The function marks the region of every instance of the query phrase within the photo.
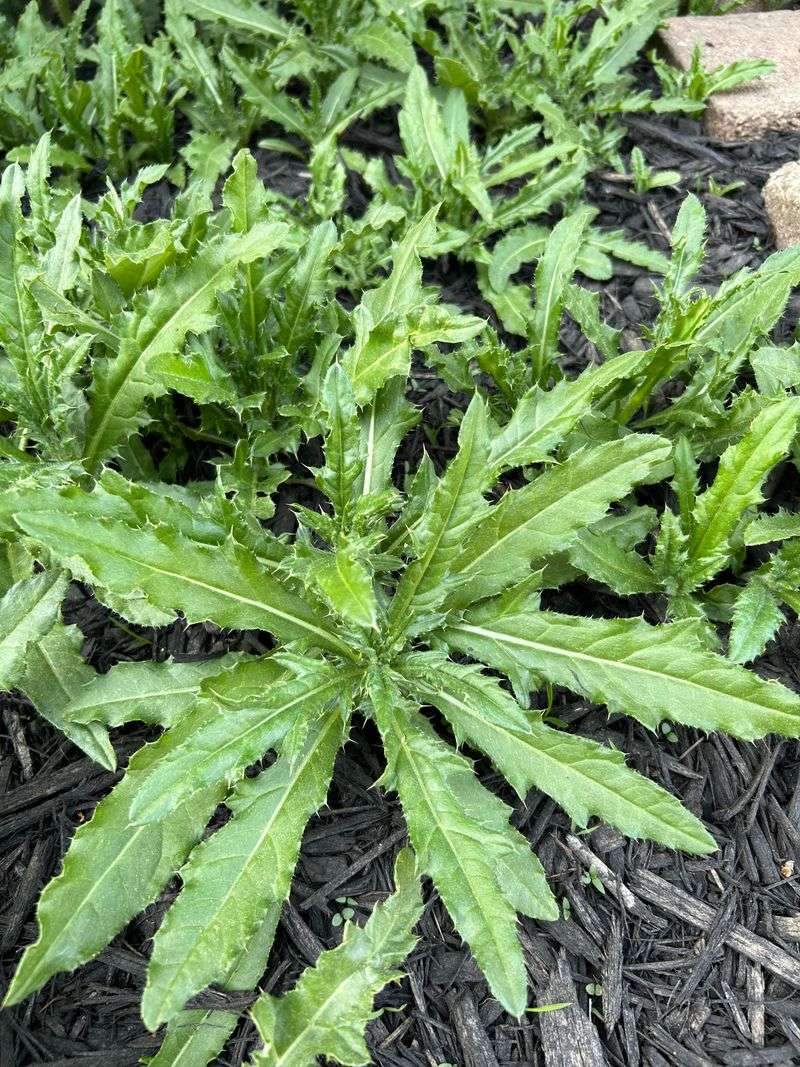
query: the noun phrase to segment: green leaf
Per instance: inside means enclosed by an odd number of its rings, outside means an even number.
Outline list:
[[[731,540],[746,510],[762,502],[761,486],[767,474],[787,454],[796,435],[800,409],[800,398],[794,397],[772,403],[754,418],[751,428],[740,441],[726,449],[720,460],[718,472],[711,486],[698,497],[694,513],[694,525],[688,543],[687,581],[693,589],[715,575],[727,564],[731,550]]]
[[[222,23],[244,33],[283,40],[290,36],[291,26],[277,15],[251,0],[183,0],[186,7],[186,13],[199,20]]]
[[[284,129],[306,140],[311,139],[311,133],[309,119],[303,107],[292,97],[276,88],[269,79],[264,77],[258,67],[227,46],[223,46],[222,56],[225,66],[241,89],[245,100],[252,106],[263,120],[270,120],[284,127]]]
[[[553,450],[589,411],[593,398],[616,382],[634,374],[643,361],[642,352],[631,352],[608,361],[600,366],[592,366],[570,381],[562,380],[548,391],[535,386],[521,397],[509,422],[494,435],[491,448],[491,464],[500,471],[547,460]]]
[[[626,836],[653,840],[669,847],[704,853],[716,850],[716,843],[700,822],[669,793],[627,767],[622,753],[590,740],[548,727],[534,714],[522,712],[515,699],[476,667],[467,667],[422,654],[408,657],[401,669],[416,699],[435,705],[450,722],[459,740],[465,740],[486,753],[523,799],[531,788],[538,788],[556,800],[574,822],[585,828],[593,815],[621,830]]]
[[[359,477],[359,488],[362,495],[377,494],[390,487],[392,468],[397,450],[403,437],[419,421],[419,413],[405,398],[405,382],[398,378],[387,383],[360,414],[360,449],[363,472]]]
[[[353,923],[346,924],[343,942],[337,948],[321,953],[314,968],[305,971],[292,991],[279,999],[265,993],[252,1005],[251,1014],[266,1047],[255,1053],[251,1061],[252,1067],[314,1067],[320,1055],[355,1067],[369,1063],[370,1055],[364,1041],[364,1029],[373,1017],[373,998],[384,986],[400,977],[397,967],[413,949],[416,940],[410,931],[422,913],[420,887],[413,857],[408,849],[398,855],[395,867],[395,892],[382,904],[378,904],[362,929]]]
[[[168,732],[157,741],[140,749],[131,759],[125,778],[98,804],[90,821],[77,829],[64,860],[61,873],[45,887],[37,908],[39,939],[26,949],[5,999],[6,1006],[17,1003],[42,986],[55,973],[73,970],[96,955],[132,918],[154,901],[200,837],[224,791],[218,786],[194,794],[189,802],[176,807],[167,820],[138,825],[130,824],[128,812],[150,770],[169,755],[174,740]]]
[[[149,374],[149,363],[160,355],[169,356],[180,350],[188,332],[203,333],[214,324],[213,308],[218,294],[232,286],[238,265],[264,256],[279,243],[286,231],[284,225],[263,223],[256,226],[246,234],[213,237],[185,266],[171,268],[163,272],[155,289],[141,296],[126,324],[117,356],[96,367],[87,424],[84,454],[87,467],[93,471],[102,459],[146,420],[142,401],[164,389]]]
[[[653,626],[638,619],[589,619],[546,611],[493,615],[492,603],[442,632],[448,644],[503,672],[532,671],[553,683],[562,685],[618,712],[632,716],[653,730],[665,719],[710,731],[723,730],[746,741],[774,732],[791,738],[800,735],[800,698],[782,685],[764,680],[708,650],[692,621]]]
[[[311,316],[321,303],[325,289],[325,283],[329,260],[336,246],[338,238],[335,225],[330,220],[317,224],[309,233],[303,252],[296,265],[286,290],[277,339],[291,353],[298,351],[309,334]]]
[[[669,261],[669,266],[663,282],[663,291],[669,297],[682,297],[687,293],[701,266],[704,256],[704,243],[706,223],[706,213],[701,203],[695,195],[689,194],[682,203],[671,236],[672,254]]]
[[[399,130],[406,156],[417,174],[422,176],[434,170],[442,181],[447,180],[452,162],[452,153],[445,134],[438,105],[430,89],[424,68],[416,65],[408,76],[403,106],[398,117]]]
[[[76,194],[63,210],[55,232],[55,242],[43,258],[44,274],[44,281],[60,294],[74,286],[79,273],[78,250],[80,241],[82,220],[80,195]]]
[[[234,653],[223,657],[198,662],[148,661],[120,663],[105,674],[91,673],[64,707],[63,714],[72,723],[101,723],[107,726],[116,726],[135,721],[161,725],[167,727],[174,725],[196,702],[204,682],[236,667],[240,657]]]
[[[25,284],[29,273],[30,258],[21,238],[22,214],[20,203],[26,188],[21,169],[14,163],[4,169],[0,185],[0,342],[20,381],[27,385],[42,404],[40,378],[42,370],[37,349],[40,325],[35,304]]]
[[[190,622],[211,620],[224,627],[266,629],[287,640],[307,638],[324,647],[349,656],[349,648],[333,633],[314,609],[277,579],[252,552],[230,540],[215,546],[192,541],[172,525],[136,526],[114,519],[69,513],[65,499],[52,496],[45,511],[30,510],[16,518],[20,526],[64,562],[76,576],[98,588],[99,595],[130,620],[158,626],[174,618],[173,608],[179,607]],[[41,493],[41,503],[48,503],[48,494]]]
[[[385,18],[377,18],[357,29],[350,37],[350,44],[361,54],[384,63],[388,66],[405,74],[415,66],[416,60],[413,45],[406,35]]]
[[[155,937],[142,1004],[142,1016],[149,1030],[174,1017],[192,996],[228,973],[257,931],[267,910],[283,902],[287,895],[306,823],[311,815],[324,803],[332,774],[334,759],[344,737],[342,713],[336,708],[310,726],[301,752],[291,757],[283,757],[255,778],[245,778],[225,801],[232,814],[230,821],[194,849],[181,872],[183,887]]]
[[[359,473],[359,431],[355,398],[346,372],[340,364],[336,363],[330,367],[322,387],[321,397],[326,416],[325,458],[327,464],[316,472],[316,479],[319,486],[334,506],[335,511],[340,517],[352,498],[354,486]]]
[[[577,257],[583,235],[594,213],[593,209],[584,207],[563,218],[554,228],[548,239],[535,273],[535,286],[536,300],[531,327],[532,337],[531,355],[535,381],[542,381],[546,378],[548,369],[558,356],[558,336],[566,288],[575,270]]]
[[[602,531],[583,530],[569,548],[569,562],[593,580],[605,583],[617,594],[632,595],[658,592],[659,584],[649,563],[635,551],[620,545],[613,535]]]
[[[475,394],[460,426],[458,452],[440,479],[412,534],[414,559],[405,570],[393,597],[389,613],[390,627],[395,634],[400,634],[410,625],[416,615],[435,611],[444,599],[447,591],[446,580],[461,550],[466,533],[488,508],[483,496],[490,482],[489,447],[485,402]]]
[[[365,628],[377,629],[377,607],[372,575],[360,557],[355,546],[345,542],[321,557],[313,566],[313,578],[332,608],[345,619]]]
[[[256,159],[248,149],[241,149],[232,161],[231,172],[224,185],[222,193],[223,204],[230,211],[235,231],[239,233],[246,233],[262,218],[266,210],[268,200],[265,185],[258,177]]]
[[[605,361],[619,357],[620,331],[611,327],[600,317],[600,294],[571,283],[565,289],[564,300],[565,308],[579,326],[584,335],[596,348]]]
[[[343,364],[349,376],[357,402],[362,405],[371,401],[379,389],[395,375],[407,375],[410,365],[412,347],[428,345],[438,338],[445,339],[453,324],[451,316],[433,324],[437,329],[426,331],[426,322],[420,316],[424,309],[421,257],[435,240],[437,208],[433,208],[421,219],[409,227],[393,249],[392,270],[388,278],[375,288],[366,293],[353,313],[356,332],[355,343],[344,353]],[[464,328],[471,337],[479,320],[465,316],[456,318],[455,326]]]
[[[321,661],[307,660],[307,671],[299,677],[287,677],[273,683],[251,707],[222,707],[209,696],[168,731],[173,741],[169,754],[150,770],[138,791],[130,812],[132,822],[146,822],[156,820],[196,792],[210,785],[233,778],[277,743],[299,722],[307,721],[308,727],[324,713],[327,707],[345,697],[356,675],[354,671],[328,665]]]
[[[745,545],[754,546],[800,537],[800,514],[780,509],[773,515],[762,514],[757,516],[745,526],[742,532],[742,538]]]
[[[765,579],[756,574],[750,577],[736,600],[734,608],[728,648],[728,658],[734,662],[743,664],[751,661],[762,654],[768,642],[785,620],[778,599]]]
[[[72,742],[93,759],[110,770],[116,769],[116,754],[110,742],[106,727],[95,722],[84,725],[71,721],[69,710],[72,700],[98,675],[80,655],[85,638],[76,626],[64,626],[58,619],[46,635],[28,647],[25,657],[25,671],[19,681],[19,687],[36,707],[38,713],[67,736]]]
[[[0,690],[10,690],[17,684],[25,669],[25,659],[30,645],[46,635],[60,617],[60,610],[67,586],[67,577],[59,569],[49,569],[17,582],[4,595],[0,601]]]
[[[165,1037],[158,1054],[149,1061],[148,1067],[205,1067],[217,1057],[239,1022],[238,1011],[190,1009],[181,1012],[168,1024]],[[225,991],[252,991],[265,971],[279,917],[280,907],[276,905],[268,909],[266,917],[228,977],[217,983]]]
[[[510,1014],[520,1017],[527,1003],[526,973],[516,929],[517,911],[537,918],[556,919],[559,913],[542,868],[523,837],[507,822],[512,810],[480,784],[467,760],[456,753],[436,736],[426,720],[400,697],[394,686],[381,679],[372,679],[370,695],[387,757],[387,770],[381,782],[398,793],[421,870],[432,879],[462,938],[466,941],[488,981],[493,994]]]
[[[527,576],[532,566],[570,545],[580,533],[603,516],[611,502],[627,495],[635,485],[662,476],[664,463],[671,453],[671,445],[664,438],[634,434],[605,444],[575,452],[563,462],[547,469],[522,488],[506,492],[471,533],[452,568],[461,582],[448,599],[448,607],[463,607],[474,601],[497,593]]]

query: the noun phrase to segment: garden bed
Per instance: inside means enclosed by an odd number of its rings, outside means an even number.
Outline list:
[[[513,822],[539,855],[558,899],[568,901],[568,916],[555,922],[519,921],[525,959],[541,1012],[514,1019],[495,1000],[428,881],[418,943],[405,965],[407,977],[378,995],[381,1014],[367,1029],[373,1062],[381,1067],[490,1066],[511,1064],[736,1067],[800,1063],[800,968],[791,976],[793,943],[800,933],[800,884],[792,864],[800,839],[800,764],[798,743],[773,737],[750,744],[677,726],[661,737],[557,688],[552,709],[561,720],[627,753],[630,764],[678,796],[713,828],[721,851],[699,858],[625,838],[606,827],[579,833],[551,800],[533,791],[524,805],[476,751],[481,780],[514,808]],[[385,769],[375,726],[358,718],[350,742],[339,755],[327,806],[311,820],[261,988],[277,993],[289,988],[323,949],[338,943],[341,917],[366,916],[391,888],[394,858],[407,836],[398,802],[373,785]],[[774,135],[757,144],[709,142],[693,119],[630,118],[629,142],[643,149],[651,166],[681,171],[681,184],[639,195],[609,172],[597,174],[588,183],[588,200],[601,210],[595,224],[616,228],[663,251],[684,194],[696,191],[709,215],[707,258],[699,281],[712,288],[740,268],[758,266],[773,249],[760,191],[771,171],[800,155],[800,135]],[[4,988],[22,948],[35,938],[34,906],[42,886],[58,871],[68,840],[117,778],[84,756],[35,713],[25,698],[4,696],[0,757],[0,899],[8,902],[0,926]],[[140,1021],[139,1004],[151,939],[173,895],[169,891],[95,959],[73,973],[58,975],[34,998],[0,1014],[0,1063],[5,1067],[134,1064],[160,1046]],[[100,671],[125,660],[200,659],[226,651],[262,652],[270,646],[265,636],[179,622],[155,632],[123,621],[74,582],[64,616],[82,629],[85,658]],[[425,422],[405,441],[399,461],[415,464],[426,447],[439,469],[456,450],[456,429],[443,426],[452,407],[465,406],[430,370],[416,366],[411,399],[425,409]],[[617,261],[611,282],[594,283],[605,319],[631,344],[655,313],[651,275]],[[546,607],[582,615],[641,614],[650,622],[663,622],[658,597],[637,596],[622,602],[598,587],[576,582],[547,595]],[[426,277],[463,310],[496,321],[469,270],[451,257],[426,268]],[[800,624],[792,614],[753,669],[800,690]],[[304,195],[302,167],[288,157],[262,152],[260,168],[289,195]],[[352,146],[392,144],[393,128],[377,120],[353,126],[343,142]],[[244,1017],[219,1064],[241,1065],[256,1045],[255,1027]],[[588,363],[587,344],[574,324],[561,330],[566,370],[576,373]],[[800,486],[796,469],[780,466],[769,487],[772,501],[789,503]],[[194,1005],[245,1011],[255,995],[209,991]],[[154,732],[151,728],[125,727],[113,737],[121,762]],[[790,343],[800,308],[796,293],[776,334],[778,344]],[[292,526],[286,500],[273,521],[278,530]],[[155,217],[164,211],[157,187],[149,204]],[[313,450],[299,457],[317,463]]]

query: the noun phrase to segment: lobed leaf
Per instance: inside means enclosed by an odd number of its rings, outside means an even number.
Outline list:
[[[146,774],[129,813],[133,822],[146,822],[160,818],[195,792],[217,782],[234,779],[250,764],[259,759],[301,722],[309,726],[332,704],[345,697],[355,673],[309,659],[306,672],[299,677],[280,677],[263,690],[252,707],[222,706],[213,699],[212,692],[169,731],[173,742],[169,753]],[[270,675],[274,675],[275,665],[268,660],[266,664]]]
[[[527,1004],[527,983],[521,948],[516,931],[517,911],[536,918],[557,919],[558,909],[540,865],[524,838],[507,822],[512,810],[480,784],[469,763],[437,737],[425,719],[399,696],[395,687],[381,679],[372,679],[370,695],[387,757],[387,770],[381,782],[397,791],[421,870],[431,877],[461,936],[466,941],[488,981],[493,994],[508,1012],[519,1017]]]
[[[523,712],[514,698],[477,667],[469,667],[418,654],[406,659],[401,670],[416,698],[434,705],[448,719],[460,740],[466,740],[486,754],[523,799],[531,788],[538,788],[557,801],[575,823],[585,828],[591,816],[599,817],[630,837],[645,838],[685,851],[704,853],[716,850],[716,844],[699,820],[663,789],[626,766],[623,754],[591,740],[548,727],[535,714]]]
[[[145,398],[157,394],[162,387],[149,374],[149,364],[159,356],[169,356],[180,350],[188,332],[204,332],[214,324],[213,309],[217,294],[232,286],[238,265],[264,256],[281,241],[286,231],[284,224],[262,223],[245,233],[213,237],[186,265],[163,272],[155,288],[141,297],[126,324],[117,355],[96,367],[86,428],[84,456],[88,469],[94,471],[102,460],[145,421],[142,406]]]
[[[200,543],[165,525],[137,527],[116,519],[96,518],[48,508],[16,516],[18,524],[31,536],[51,550],[77,576],[98,588],[98,595],[131,620],[157,626],[174,618],[173,609],[179,606],[189,622],[212,620],[221,626],[270,630],[286,640],[305,639],[349,657],[351,651],[310,605],[268,572],[263,563],[249,550],[229,540],[218,547]],[[41,504],[46,503],[46,494],[41,494]],[[55,507],[64,505],[54,497]]]
[[[442,636],[452,648],[464,651],[502,672],[526,670],[581,694],[618,712],[633,716],[653,730],[665,718],[708,731],[723,730],[746,741],[772,733],[795,738],[800,732],[800,697],[778,683],[769,682],[707,650],[693,621],[652,626],[639,619],[591,619],[545,611],[502,614],[490,603],[444,630]]]
[[[70,705],[76,694],[97,675],[81,655],[85,637],[76,626],[66,626],[58,619],[40,640],[30,645],[26,651],[24,672],[17,685],[35,706],[38,713],[68,737],[70,741],[101,765],[112,771],[116,769],[116,755],[105,726],[99,722],[79,723],[72,721],[69,712]]]
[[[240,657],[234,653],[220,658],[198,661],[179,662],[172,660],[161,662],[145,661],[120,663],[105,674],[91,673],[73,693],[63,709],[63,716],[73,724],[101,723],[109,727],[136,721],[161,725],[167,727],[174,725],[196,702],[206,681],[235,668]]]
[[[232,814],[230,821],[194,849],[181,872],[183,887],[155,937],[142,1004],[142,1018],[151,1030],[176,1016],[188,999],[211,983],[225,977],[245,950],[268,912],[277,908],[287,896],[307,820],[324,802],[332,775],[334,758],[343,741],[342,713],[336,708],[310,725],[302,751],[291,757],[283,757],[255,778],[244,778],[225,801]]]
[[[305,971],[293,991],[280,998],[264,993],[253,1005],[251,1013],[265,1047],[255,1053],[251,1061],[252,1067],[313,1067],[321,1055],[355,1067],[369,1062],[370,1054],[364,1042],[364,1029],[374,1015],[372,1009],[374,997],[384,986],[400,977],[397,967],[413,949],[416,940],[410,932],[423,910],[419,882],[412,854],[405,849],[398,856],[395,867],[395,892],[382,904],[377,905],[364,928],[348,922],[343,941],[337,948],[323,952],[314,967]]]
[[[167,819],[134,826],[129,819],[130,809],[150,771],[169,755],[175,739],[168,732],[153,744],[143,746],[131,759],[125,777],[97,806],[91,820],[76,830],[59,875],[46,886],[37,907],[39,938],[26,949],[4,1001],[6,1005],[16,1004],[38,989],[56,973],[73,970],[96,955],[137,914],[154,901],[200,837],[224,790],[219,784],[194,794],[188,802],[176,806]]]
[[[767,474],[787,453],[796,435],[800,409],[800,398],[794,397],[772,403],[756,416],[747,434],[723,453],[717,474],[711,486],[698,497],[693,517],[693,526],[687,546],[687,579],[696,587],[715,575],[725,566],[731,552],[731,539],[747,509],[762,502],[761,486]]]
[[[60,617],[60,610],[67,586],[67,576],[59,569],[51,568],[17,582],[9,588],[0,601],[0,689],[9,690],[16,685],[25,669],[25,661],[29,646],[46,635]]]
[[[522,488],[507,492],[470,534],[452,569],[461,582],[448,598],[448,607],[463,607],[474,601],[497,593],[525,577],[536,563],[569,546],[585,528],[602,518],[611,502],[627,495],[635,485],[660,476],[671,449],[668,440],[654,436],[630,435],[616,441],[575,452],[563,462],[547,469]]]

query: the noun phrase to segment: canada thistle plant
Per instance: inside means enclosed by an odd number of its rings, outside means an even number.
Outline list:
[[[795,512],[762,510],[765,478],[792,452],[800,419],[800,357],[768,339],[800,274],[796,249],[729,278],[713,296],[693,284],[703,258],[704,212],[689,196],[674,226],[671,258],[594,228],[591,208],[569,208],[553,230],[531,219],[579,191],[588,158],[613,152],[617,134],[558,119],[569,85],[551,83],[552,100],[521,101],[541,119],[505,134],[497,125],[507,87],[550,35],[602,97],[638,49],[622,47],[629,13],[608,4],[612,33],[576,35],[561,3],[549,2],[504,75],[475,35],[487,18],[442,20],[443,36],[360,5],[355,35],[337,4],[299,4],[292,23],[266,5],[213,0],[166,4],[166,33],[181,56],[195,131],[184,157],[196,166],[167,217],[140,224],[134,213],[148,187],[167,179],[168,165],[151,166],[91,204],[47,177],[68,158],[34,122],[25,167],[7,166],[0,185],[0,400],[9,432],[0,439],[0,685],[17,689],[94,760],[116,767],[109,730],[134,721],[161,728],[76,836],[38,908],[39,939],[26,950],[6,998],[12,1004],[93,957],[179,875],[180,889],[155,937],[141,1009],[147,1027],[168,1026],[155,1066],[211,1061],[234,1029],[238,1014],[190,1007],[204,987],[252,991],[262,978],[308,820],[326,801],[335,759],[356,715],[374,720],[387,762],[379,786],[398,795],[412,846],[397,857],[395,892],[282,997],[259,995],[251,1012],[264,1044],[250,1062],[266,1067],[312,1064],[320,1054],[352,1065],[369,1059],[363,1036],[375,993],[397,977],[421,908],[419,875],[430,878],[501,1005],[520,1016],[528,1001],[516,916],[554,920],[560,911],[541,864],[509,820],[511,808],[480,782],[465,751],[484,754],[522,800],[533,787],[552,797],[579,827],[598,817],[626,834],[699,854],[715,849],[710,831],[669,793],[630,768],[620,752],[563,728],[531,694],[558,685],[655,730],[666,720],[742,738],[800,734],[800,697],[746,669],[798,599],[800,524]],[[99,676],[81,657],[82,635],[60,619],[69,580],[84,581],[100,601],[134,625],[161,626],[182,618],[271,635],[272,651],[192,663],[126,662]],[[242,90],[244,138],[266,117],[312,148],[308,202],[294,202],[263,185],[248,151],[236,154],[217,209],[211,194],[235,146],[208,133],[208,116],[234,107]],[[602,320],[598,296],[573,282],[575,273],[608,278],[613,254],[658,272],[659,313],[640,350],[621,354],[618,334]],[[452,459],[438,470],[428,455],[404,478],[405,440],[420,419],[408,381],[420,359],[467,399]],[[423,261],[451,250],[470,263],[506,329],[524,340],[515,350],[423,282]],[[336,140],[350,122],[389,101],[400,102],[401,185],[377,162],[338,151]],[[653,596],[666,623],[569,615],[553,609],[558,588],[577,579],[625,596]],[[269,532],[276,489],[288,480],[304,443],[321,448],[291,539]],[[570,314],[599,357],[573,380],[562,373],[558,327]],[[361,172],[374,195],[358,220],[344,213],[344,161]],[[301,104],[282,88],[298,67],[319,72],[327,89]],[[97,111],[123,149],[132,108],[118,97],[119,112]],[[436,59],[437,96],[404,33],[412,30]],[[189,19],[208,25],[225,67],[216,67]],[[121,0],[104,5],[104,25],[132,25]],[[536,262],[533,288],[511,280],[527,262]],[[278,42],[259,66],[252,37]],[[725,655],[712,623],[732,624]],[[81,161],[101,152],[103,139],[85,142]]]
[[[552,920],[560,914],[541,865],[509,820],[510,808],[477,779],[470,762],[446,736],[485,753],[522,798],[533,786],[553,797],[580,827],[596,815],[627,834],[699,854],[716,848],[707,829],[669,793],[627,767],[622,753],[548,724],[527,702],[530,689],[556,683],[655,729],[664,719],[749,739],[771,732],[795,737],[800,731],[800,697],[720,656],[698,618],[655,626],[636,618],[594,619],[548,611],[538,600],[566,551],[586,528],[606,525],[611,503],[631,500],[637,486],[661,480],[673,466],[673,446],[660,435],[633,432],[554,457],[593,396],[640,372],[647,353],[635,352],[588,371],[558,391],[533,390],[503,426],[494,424],[480,395],[473,398],[460,426],[457,453],[440,475],[424,458],[404,493],[391,480],[396,449],[418,415],[403,395],[403,379],[396,377],[355,397],[347,353],[330,367],[321,392],[326,462],[314,473],[323,506],[296,508],[301,528],[292,543],[209,520],[214,487],[198,487],[195,500],[105,471],[90,491],[79,487],[25,492],[14,521],[39,559],[56,561],[132,622],[159,625],[180,610],[187,620],[270,632],[280,644],[266,656],[230,656],[211,665],[124,664],[80,687],[64,714],[70,722],[115,725],[134,719],[163,725],[164,733],[133,756],[126,775],[72,840],[61,875],[44,891],[38,911],[40,938],[24,955],[7,998],[12,1004],[39,988],[51,975],[89,960],[180,871],[182,888],[155,937],[141,1012],[150,1029],[167,1021],[170,1041],[180,1040],[187,1001],[212,982],[233,988],[243,970],[259,974],[291,879],[305,822],[325,800],[335,758],[356,711],[375,719],[387,758],[381,786],[398,794],[420,872],[430,877],[502,1006],[519,1016],[527,1004],[526,976],[516,930],[517,914]],[[267,1046],[253,1063],[314,1062],[281,1058],[281,1003],[264,996],[252,1011]],[[697,509],[696,538],[709,546],[717,535],[716,516]],[[536,471],[493,501],[488,495],[510,471]],[[231,818],[204,841],[203,829],[220,802]],[[312,1053],[338,1054],[328,1028],[320,1027]],[[253,778],[243,773],[272,749],[278,758]],[[391,975],[397,952],[375,972]],[[314,982],[322,986],[328,965],[319,964]],[[294,1026],[311,1025],[301,1011]]]

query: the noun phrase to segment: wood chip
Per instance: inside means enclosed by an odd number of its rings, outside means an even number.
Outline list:
[[[568,1003],[569,1007],[544,1012],[539,1015],[545,1063],[548,1067],[607,1067],[607,1061],[595,1026],[580,1007],[565,954],[561,953],[548,982],[537,998],[537,1004],[541,1007],[558,1003]]]
[[[679,888],[649,871],[639,870],[633,874],[631,881],[632,888],[640,897],[670,914],[695,927],[707,931],[711,929],[716,913],[714,908],[694,898]],[[800,988],[800,957],[795,956],[769,941],[755,934],[740,924],[735,924],[725,938],[725,943],[747,958],[759,964],[795,988]]]

